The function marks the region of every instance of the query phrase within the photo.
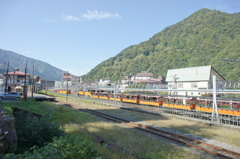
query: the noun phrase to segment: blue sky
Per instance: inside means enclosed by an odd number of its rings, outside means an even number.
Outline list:
[[[97,65],[103,61],[118,54],[127,47],[147,40],[157,33],[169,26],[181,21],[202,8],[214,9],[229,13],[235,13],[240,12],[240,0],[0,0],[0,48],[6,50],[12,51],[26,56],[46,62],[56,67],[64,70],[76,75],[82,75],[87,73]]]

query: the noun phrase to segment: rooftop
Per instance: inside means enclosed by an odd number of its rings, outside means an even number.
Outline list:
[[[23,75],[24,77],[25,73],[20,71],[19,71],[16,71],[12,72],[8,72],[8,75]],[[27,76],[30,76],[28,75],[30,74],[26,73]],[[4,73],[5,76],[7,73]]]
[[[146,71],[142,71],[144,72],[138,73],[137,72],[136,77],[153,77],[153,74]]]
[[[217,74],[222,78],[220,74],[219,74],[209,65],[210,66],[206,66],[192,67],[188,68],[174,69],[168,70],[166,80],[168,82],[176,80],[179,81],[206,81],[210,80],[211,71],[215,72]]]

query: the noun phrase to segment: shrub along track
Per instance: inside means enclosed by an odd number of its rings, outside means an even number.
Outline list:
[[[199,150],[212,155],[215,156],[222,158],[240,158],[240,153],[239,153],[229,150],[216,146],[197,140],[180,135],[179,135],[169,132],[162,130],[149,126],[138,123],[128,120],[118,117],[104,113],[94,110],[86,108],[80,108],[78,110],[96,115],[97,116],[104,118],[108,120],[122,124],[126,126],[140,130],[158,136],[169,139],[171,140],[185,145]],[[68,106],[72,106],[72,104],[67,104]],[[61,104],[65,104],[66,106],[66,102]]]

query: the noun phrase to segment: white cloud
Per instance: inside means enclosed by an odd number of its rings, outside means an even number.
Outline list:
[[[121,17],[117,12],[113,13],[104,11],[92,10],[90,10],[85,13],[79,16],[67,15],[64,13],[62,13],[61,17],[60,17],[62,21],[74,21],[91,20],[100,20],[112,18],[121,18]],[[49,22],[51,22],[50,19]]]
[[[87,20],[91,20],[94,19],[99,20],[111,18],[120,18],[121,16],[116,12],[114,13],[102,11],[94,10],[90,10],[88,11],[82,15],[82,18]]]
[[[64,15],[66,14],[62,13],[61,18],[61,20],[66,21],[80,21],[80,18],[76,16],[68,15]]]

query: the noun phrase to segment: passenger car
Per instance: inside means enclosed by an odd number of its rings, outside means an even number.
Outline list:
[[[20,99],[21,98],[21,94],[18,92],[8,92],[6,93],[5,93],[1,95],[0,94],[0,99]]]

